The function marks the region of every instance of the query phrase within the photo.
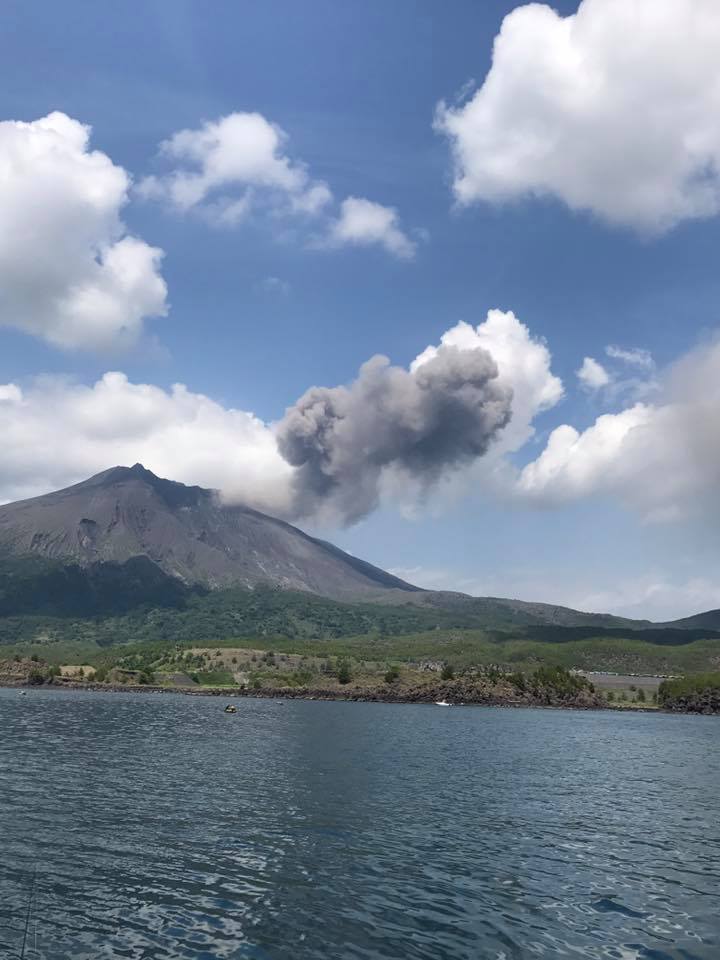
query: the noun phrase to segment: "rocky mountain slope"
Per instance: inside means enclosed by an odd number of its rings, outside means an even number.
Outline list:
[[[419,589],[322,541],[309,536],[288,524],[245,507],[224,505],[214,491],[161,479],[138,463],[132,467],[115,467],[67,489],[0,507],[0,551],[9,557],[33,556],[87,568],[103,563],[121,564],[145,556],[164,573],[187,584],[199,584],[213,589],[234,586],[252,587],[262,582],[339,599],[367,597],[391,591],[414,592]]]

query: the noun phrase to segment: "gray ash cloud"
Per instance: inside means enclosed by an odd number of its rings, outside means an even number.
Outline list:
[[[386,357],[376,356],[362,366],[357,379],[350,386],[312,387],[287,411],[276,432],[281,455],[295,468],[291,514],[297,518],[330,515],[349,525],[370,513],[378,504],[382,472],[387,469],[398,469],[423,489],[429,489],[445,472],[483,456],[498,433],[507,425],[511,417],[512,390],[497,383],[498,369],[491,355],[482,348],[465,350],[443,345],[434,357],[412,372],[391,365]]]

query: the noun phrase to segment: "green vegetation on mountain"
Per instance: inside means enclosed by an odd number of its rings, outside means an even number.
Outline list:
[[[0,556],[0,620],[10,617],[53,618],[82,618],[117,616],[151,607],[166,608],[181,608],[189,597],[208,592],[197,588],[191,589],[178,580],[165,574],[148,557],[136,557],[122,564],[104,563],[85,568],[75,564],[66,564],[40,556],[30,555],[19,557],[3,552]],[[0,631],[0,643],[8,642]]]
[[[123,618],[84,621],[17,618],[12,629],[17,641],[10,646],[7,653],[34,654],[54,663],[115,663],[117,658],[133,653],[151,658],[177,648],[208,647],[268,650],[277,655],[293,654],[309,657],[353,658],[383,662],[415,663],[443,660],[458,669],[497,664],[512,670],[533,670],[542,665],[630,674],[679,675],[711,670],[720,656],[720,642],[716,639],[697,640],[673,646],[648,642],[636,633],[622,638],[599,635],[582,640],[565,640],[560,627],[558,641],[527,639],[522,631],[512,632],[440,627],[429,630],[391,633],[377,629],[334,635],[326,620],[324,631],[313,634],[310,625],[319,626],[318,619],[302,619],[303,633],[296,629],[294,636],[280,630],[273,634],[262,627],[243,630],[233,626],[218,636],[212,619],[204,626],[185,610],[185,617],[167,619],[167,611],[150,611],[145,619]],[[9,621],[0,621],[0,630],[8,630]],[[258,622],[262,623],[262,612],[256,611]]]
[[[365,603],[342,603],[303,592],[284,591],[273,587],[260,587],[253,590],[234,589],[221,591],[187,590],[174,596],[168,592],[165,605],[140,603],[132,609],[122,609],[122,598],[116,601],[116,610],[109,615],[81,616],[68,598],[65,602],[66,615],[49,614],[51,599],[38,600],[37,613],[28,613],[23,606],[20,614],[0,616],[0,643],[57,642],[80,640],[100,646],[139,641],[170,640],[181,642],[202,641],[213,642],[239,636],[282,636],[290,639],[333,638],[374,633],[397,635],[427,630],[467,628],[477,625],[480,618],[471,612],[451,611],[408,604],[403,606]]]
[[[686,674],[715,669],[720,655],[720,632],[714,628],[716,613],[688,619],[685,629],[641,624],[549,606],[454,594],[389,592],[387,602],[344,602],[271,585],[213,590],[197,585],[189,586],[167,574],[147,557],[136,557],[122,564],[99,563],[84,567],[38,556],[17,557],[7,553],[0,555],[0,645],[12,646],[17,653],[35,653],[52,662],[101,662],[103,651],[109,651],[108,663],[115,661],[114,648],[218,646],[262,649],[311,656],[406,662],[440,659],[461,669],[498,663],[512,670],[534,670],[540,665],[591,670],[668,675]]]

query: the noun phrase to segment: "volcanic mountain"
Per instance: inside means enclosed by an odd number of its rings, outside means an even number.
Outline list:
[[[159,478],[140,464],[130,467],[115,467],[63,490],[0,507],[0,553],[16,557],[33,556],[87,568],[100,564],[124,564],[137,558],[148,558],[161,572],[186,584],[217,588],[233,586],[251,587],[263,583],[339,599],[369,598],[392,591],[415,592],[419,589],[286,523],[246,507],[225,505],[215,491]]]
[[[420,589],[284,522],[241,505],[225,505],[217,492],[160,478],[139,464],[132,467],[115,467],[66,489],[0,507],[0,616],[62,612],[86,617],[144,607],[180,605],[190,593],[268,586],[292,593],[296,591],[350,604],[365,602],[401,608],[417,620],[423,607],[432,623],[432,611],[444,611],[451,621],[483,628],[618,629],[676,628],[686,635],[720,630],[720,611],[712,611],[674,623],[655,624],[603,614],[582,612],[555,605]]]

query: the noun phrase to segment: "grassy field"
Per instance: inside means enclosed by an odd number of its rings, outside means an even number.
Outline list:
[[[84,639],[18,644],[5,648],[7,655],[36,655],[54,664],[80,663],[111,666],[120,658],[132,655],[153,658],[176,649],[189,650],[195,647],[246,650],[267,650],[278,654],[317,658],[350,658],[361,661],[410,663],[417,664],[427,660],[448,662],[459,669],[494,664],[512,670],[532,670],[543,664],[590,671],[603,671],[626,675],[684,675],[716,670],[720,664],[720,640],[698,640],[678,646],[658,645],[637,640],[603,636],[560,643],[545,642],[480,630],[434,630],[397,636],[385,636],[375,633],[328,639],[302,637],[262,636],[235,637],[213,642],[187,640],[180,643],[164,641],[117,645],[108,647]]]
[[[658,676],[645,676],[601,673],[593,671],[585,674],[597,690],[603,694],[613,706],[632,709],[641,707],[645,709],[653,709],[658,707],[658,691],[663,679]]]

